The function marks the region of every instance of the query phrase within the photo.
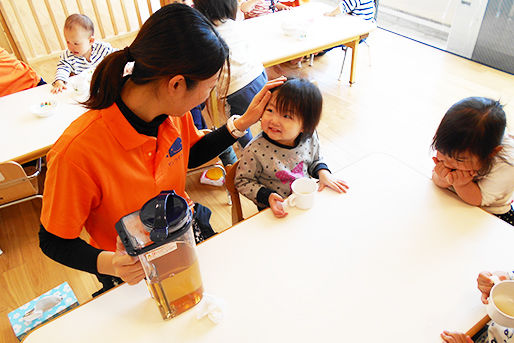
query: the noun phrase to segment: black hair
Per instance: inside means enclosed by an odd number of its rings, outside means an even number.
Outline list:
[[[302,125],[302,130],[305,137],[310,137],[314,132],[321,118],[323,98],[319,89],[316,85],[306,79],[296,78],[287,78],[289,79],[280,86],[276,87],[270,90],[275,98],[275,107],[278,112],[283,113],[290,113],[292,116],[300,118]]]
[[[217,21],[223,22],[229,19],[235,20],[236,18],[238,8],[238,4],[237,0],[193,0],[194,8],[200,11],[204,15],[213,23]]]
[[[183,75],[188,88],[193,88],[198,81],[208,79],[218,72],[228,60],[229,52],[228,47],[209,21],[198,11],[184,4],[175,3],[163,7],[149,17],[130,46],[122,50],[116,51],[105,57],[95,70],[92,79],[89,99],[83,103],[89,109],[100,109],[110,107],[119,96],[124,83],[123,74],[125,66],[129,61],[134,61],[134,67],[129,79],[136,84],[140,85],[165,78],[171,78],[177,75]]]
[[[479,175],[486,175],[490,170],[494,156],[493,152],[495,148],[501,145],[506,127],[506,116],[502,106],[499,101],[483,97],[470,97],[463,99],[451,106],[444,116],[434,136],[431,146],[434,149],[455,159],[460,153],[467,152],[477,157],[481,163],[482,167],[478,172]]]
[[[94,34],[94,25],[92,21],[88,16],[81,14],[72,14],[66,18],[64,25],[64,29],[71,29],[76,25],[80,26],[81,27],[85,30],[89,32],[92,37]]]

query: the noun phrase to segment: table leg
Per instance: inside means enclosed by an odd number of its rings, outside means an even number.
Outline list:
[[[352,85],[355,81],[355,71],[357,59],[357,51],[359,43],[359,41],[357,40],[344,44],[348,47],[352,49],[352,59],[351,64],[350,79],[349,81]]]

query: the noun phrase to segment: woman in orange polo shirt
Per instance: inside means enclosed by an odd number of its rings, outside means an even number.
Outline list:
[[[121,279],[133,285],[145,277],[139,260],[127,255],[116,246],[117,236],[114,225],[122,217],[141,208],[144,203],[164,190],[173,190],[193,204],[184,190],[187,169],[200,165],[216,156],[237,140],[250,125],[259,120],[270,97],[269,89],[282,83],[282,79],[269,82],[242,116],[235,116],[224,126],[206,135],[199,132],[195,127],[189,110],[206,100],[211,90],[215,86],[222,67],[228,59],[228,47],[208,21],[197,11],[185,5],[173,4],[161,8],[146,21],[131,45],[106,57],[97,67],[92,79],[89,99],[84,103],[90,110],[71,124],[47,154],[48,169],[46,177],[41,218],[40,247],[47,256],[68,266],[96,274],[104,285],[103,290],[110,288]],[[198,241],[213,234],[193,225]],[[84,227],[91,237],[89,244],[78,237]],[[122,77],[127,62],[134,62],[132,74]]]

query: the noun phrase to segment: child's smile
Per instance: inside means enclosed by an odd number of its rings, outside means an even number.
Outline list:
[[[278,112],[275,107],[275,100],[272,98],[262,116],[261,123],[262,130],[273,140],[281,144],[289,146],[294,146],[295,140],[302,131],[302,123],[299,117],[291,114]]]

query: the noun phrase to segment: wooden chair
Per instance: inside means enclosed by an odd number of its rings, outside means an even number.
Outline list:
[[[234,183],[236,170],[239,163],[238,161],[232,165],[226,167],[227,171],[225,182],[226,187],[230,195],[232,204],[232,211],[231,209],[232,216],[232,224],[234,225],[244,219],[243,216],[241,202],[240,198],[239,193],[236,188]]]
[[[41,171],[41,158],[37,160],[36,171],[30,175],[27,175],[23,167],[18,163],[11,161],[0,163],[0,208],[6,207],[23,202],[32,200],[37,198],[42,199],[42,195],[38,191],[38,180],[37,178]],[[3,252],[0,248],[0,254]]]

